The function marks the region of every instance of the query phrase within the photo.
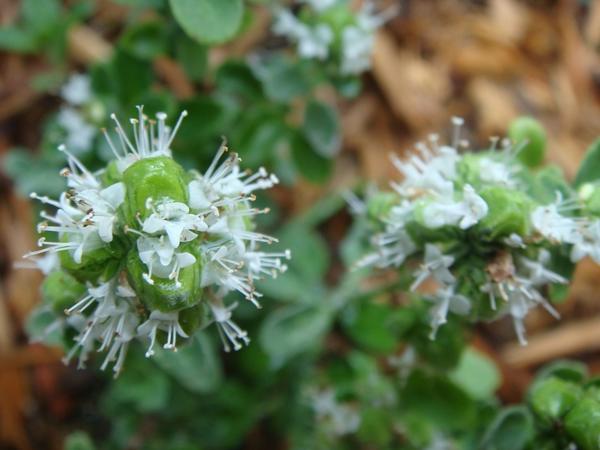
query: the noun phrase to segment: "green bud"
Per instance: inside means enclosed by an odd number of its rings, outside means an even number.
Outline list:
[[[151,310],[158,310],[162,312],[173,312],[196,305],[202,300],[201,273],[202,264],[201,259],[193,245],[182,244],[178,250],[191,253],[197,258],[195,263],[180,270],[179,275],[179,286],[176,281],[165,278],[153,277],[154,284],[149,284],[142,275],[147,272],[147,267],[139,258],[137,249],[132,249],[127,256],[127,276],[130,284],[144,304]]]
[[[62,271],[54,271],[47,275],[42,285],[42,292],[44,301],[49,303],[53,311],[57,314],[62,315],[64,311],[84,296],[86,289],[85,285],[81,283],[71,275]]]
[[[581,388],[576,384],[552,376],[534,383],[529,396],[529,404],[534,412],[542,421],[545,425],[550,426],[556,421],[560,419],[572,409],[576,405],[582,394]]]
[[[564,421],[565,429],[581,450],[597,450],[600,446],[600,402],[593,398],[586,397],[579,401],[566,416]]]
[[[187,203],[188,197],[187,186],[185,180],[187,179],[182,167],[171,158],[167,157],[154,157],[139,160],[126,169],[122,176],[126,189],[126,197],[122,206],[125,220],[129,226],[136,227],[138,223],[135,215],[139,213],[142,220],[148,215],[146,205],[148,198],[157,201],[167,197],[173,201]]]
[[[481,219],[477,227],[479,231],[493,239],[510,236],[510,234],[515,233],[522,236],[528,234],[530,219],[530,212],[532,208],[532,203],[527,196],[520,192],[501,187],[492,186],[482,189],[479,194],[486,202],[489,209],[487,215]]]
[[[583,202],[585,210],[588,214],[595,216],[600,216],[600,187],[598,184],[586,183],[580,187],[578,193],[580,198]]]
[[[509,127],[508,135],[513,142],[517,145],[521,144],[525,141],[527,142],[517,155],[520,161],[527,166],[531,168],[539,166],[543,161],[545,153],[546,141],[546,132],[540,123],[536,120],[530,117],[519,117],[512,122]]]

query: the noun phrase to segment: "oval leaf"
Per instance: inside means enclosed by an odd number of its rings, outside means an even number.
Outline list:
[[[242,0],[170,0],[171,9],[176,20],[190,37],[201,43],[210,44],[222,43],[234,37],[242,22],[244,8]]]

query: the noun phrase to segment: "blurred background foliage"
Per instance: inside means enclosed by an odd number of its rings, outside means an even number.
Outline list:
[[[600,435],[598,382],[592,376],[600,371],[598,303],[598,268],[584,262],[578,268],[567,301],[558,307],[564,319],[557,325],[541,313],[528,318],[530,346],[517,347],[509,322],[470,328],[455,317],[430,341],[427,306],[403,293],[411,281],[350,268],[365,250],[363,221],[350,216],[341,193],[369,182],[384,186],[395,176],[387,153],[400,153],[430,132],[447,130],[451,115],[466,117],[466,131],[475,147],[486,144],[489,135],[504,135],[511,119],[524,113],[538,117],[548,130],[548,158],[573,178],[585,150],[600,133],[600,3],[592,1],[452,0],[380,2],[378,8],[398,4],[400,13],[377,33],[372,71],[362,76],[337,76],[327,64],[298,58],[283,39],[270,33],[272,4],[266,1],[218,0],[7,0],[0,5],[0,153],[2,157],[0,220],[0,447],[10,449],[308,449],[564,449],[575,436],[582,449],[599,448],[588,436]],[[60,351],[28,343],[25,328],[34,333],[44,318],[24,319],[39,300],[39,275],[12,269],[12,264],[33,245],[33,214],[24,196],[31,191],[55,196],[65,188],[57,173],[65,162],[56,147],[78,130],[108,127],[111,112],[127,118],[140,103],[149,115],[162,110],[173,116],[186,108],[189,113],[173,145],[174,155],[188,167],[205,168],[224,135],[249,168],[267,167],[279,176],[283,184],[258,201],[273,211],[262,226],[294,253],[287,274],[260,286],[265,295],[262,311],[241,304],[238,316],[254,341],[238,353],[224,354],[212,334],[201,334],[177,354],[162,352],[151,362],[133,347],[124,373],[116,380],[92,367],[82,372],[62,365]],[[110,155],[101,133],[89,131],[78,156],[92,167],[100,167]],[[64,88],[74,74],[88,74],[90,90],[84,101],[73,102]],[[64,119],[65,107],[77,112],[80,122]],[[578,359],[554,363],[535,375],[540,365],[559,358]]]

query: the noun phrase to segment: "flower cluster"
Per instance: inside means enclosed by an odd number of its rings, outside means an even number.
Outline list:
[[[304,4],[299,14],[295,15],[291,10],[279,8],[276,12],[276,18],[273,29],[276,34],[284,36],[297,45],[297,50],[300,56],[307,59],[328,60],[334,61],[340,74],[345,75],[357,75],[369,69],[375,31],[387,20],[396,13],[393,9],[380,14],[376,14],[374,6],[369,0],[365,1],[361,9],[357,12],[353,11],[347,0],[303,0]]]
[[[224,143],[205,173],[187,172],[171,157],[171,143],[186,113],[182,113],[173,130],[166,125],[166,114],[158,113],[155,120],[148,119],[139,106],[139,118],[131,119],[132,137],[128,135],[114,115],[116,140],[104,131],[108,144],[116,158],[103,170],[93,174],[64,147],[59,148],[68,157],[68,166],[60,173],[67,179],[68,189],[56,200],[34,194],[31,195],[56,211],[52,214],[43,211],[38,230],[43,235],[39,240],[40,249],[25,256],[47,275],[43,288],[47,308],[58,316],[51,328],[75,329],[75,342],[66,359],[78,355],[82,365],[92,350],[107,351],[102,368],[113,362],[116,373],[121,371],[129,343],[135,338],[148,342],[146,356],[151,356],[158,345],[175,350],[179,342],[190,337],[195,330],[214,322],[217,326],[226,350],[237,349],[249,341],[247,334],[231,320],[236,303],[225,305],[223,298],[229,291],[237,291],[257,306],[261,294],[255,290],[254,282],[266,275],[274,277],[287,268],[282,260],[289,259],[289,252],[269,253],[260,250],[260,244],[275,242],[274,238],[255,231],[254,216],[268,212],[252,206],[255,191],[272,187],[279,181],[263,169],[254,174],[240,169],[238,155],[228,153]]]
[[[551,166],[534,171],[521,163],[523,150],[527,148],[527,141],[514,144],[507,140],[492,139],[490,147],[479,152],[461,152],[461,147],[468,145],[459,138],[462,119],[454,118],[454,138],[451,145],[441,145],[437,135],[430,136],[429,142],[416,145],[417,152],[403,160],[394,156],[391,160],[402,176],[401,181],[392,184],[393,192],[373,194],[364,207],[355,204],[355,210],[364,210],[377,225],[379,232],[373,239],[374,251],[363,259],[360,264],[381,267],[415,267],[411,291],[425,291],[426,298],[434,303],[431,312],[432,339],[439,326],[446,322],[449,311],[477,320],[488,320],[504,314],[512,315],[516,333],[521,343],[526,344],[524,319],[530,309],[540,304],[553,315],[559,317],[547,297],[554,292],[559,292],[558,285],[566,284],[574,263],[587,256],[600,263],[600,220],[596,211],[590,206],[597,190],[594,186],[586,185],[577,192],[565,182],[559,170]]]

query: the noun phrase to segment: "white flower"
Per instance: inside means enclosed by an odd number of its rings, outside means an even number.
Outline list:
[[[372,30],[360,28],[357,26],[350,26],[343,29],[342,34],[342,49],[341,72],[348,75],[359,74],[369,69],[371,65],[371,58],[374,42],[374,34]]]
[[[360,267],[364,267],[374,265],[379,268],[392,267],[399,267],[406,259],[406,258],[417,250],[415,243],[404,229],[398,229],[375,236],[373,240],[374,245],[377,247],[377,251],[366,256],[356,264]]]
[[[569,281],[562,276],[546,268],[551,259],[551,255],[549,251],[545,249],[540,249],[537,259],[536,261],[523,257],[520,260],[521,263],[529,273],[527,278],[532,286],[542,286],[551,283],[558,283],[565,284]]]
[[[58,124],[63,128],[66,133],[65,141],[65,145],[77,153],[82,153],[90,150],[94,139],[97,133],[97,129],[93,126],[89,124],[81,114],[81,113],[74,109],[69,107],[61,108],[57,118]]]
[[[559,315],[540,293],[536,287],[551,283],[558,283],[567,282],[564,278],[544,267],[549,255],[542,251],[538,256],[538,261],[533,261],[526,258],[521,258],[521,262],[526,270],[526,273],[515,273],[514,267],[502,280],[490,280],[480,289],[489,294],[492,309],[496,310],[496,297],[499,296],[508,306],[508,313],[512,316],[515,331],[521,345],[527,345],[524,320],[530,309],[541,305],[553,316],[558,319]]]
[[[88,220],[96,226],[100,238],[105,242],[111,242],[113,238],[114,227],[117,219],[117,209],[123,203],[125,196],[125,187],[123,183],[119,182],[101,190],[86,190],[77,194],[74,199],[83,206],[88,205]]]
[[[79,106],[85,103],[90,99],[92,94],[90,78],[86,75],[78,74],[73,74],[61,89],[61,95],[65,101],[74,106]]]
[[[563,216],[558,212],[559,205],[555,203],[544,206],[537,207],[531,214],[531,219],[534,229],[544,237],[552,242],[561,243],[572,243],[577,241],[577,222],[572,218]]]
[[[454,286],[447,286],[438,290],[435,294],[432,299],[435,303],[430,312],[431,318],[431,324],[432,330],[430,335],[431,339],[434,339],[439,327],[447,322],[447,314],[449,310],[457,314],[462,315],[468,314],[471,308],[471,304],[468,298],[460,294],[456,294],[454,291]]]
[[[482,181],[493,184],[496,184],[508,187],[516,187],[516,181],[514,177],[516,169],[503,162],[494,160],[494,159],[485,157],[487,158],[481,158],[479,165],[480,170],[479,175]]]
[[[244,251],[235,245],[222,245],[216,246],[212,249],[206,249],[206,258],[203,262],[201,285],[204,287],[215,285],[227,291],[237,291],[243,295],[246,299],[252,301],[258,308],[259,304],[255,298],[263,296],[258,292],[256,292],[252,278],[246,273],[242,271],[244,264]]]
[[[128,286],[120,285],[116,278],[96,286],[88,286],[88,293],[75,304],[66,310],[69,324],[78,330],[79,334],[75,339],[76,344],[66,356],[66,361],[70,360],[75,354],[79,353],[79,367],[83,367],[91,350],[99,343],[98,352],[107,351],[107,355],[101,367],[103,371],[111,362],[115,362],[113,369],[117,375],[122,368],[130,341],[136,336],[135,330],[139,322],[136,314],[129,300],[130,296]]]
[[[145,281],[149,284],[154,284],[153,276],[175,280],[176,287],[180,287],[179,276],[180,270],[186,267],[190,266],[196,262],[196,257],[188,252],[176,252],[174,247],[164,235],[159,237],[149,237],[141,235],[137,240],[137,247],[140,260],[148,267],[148,272],[143,274]]]
[[[150,314],[149,318],[136,329],[139,337],[146,338],[150,341],[146,353],[146,357],[150,357],[155,353],[154,348],[158,331],[161,330],[167,333],[167,339],[162,348],[176,350],[177,336],[185,338],[189,337],[185,332],[179,323],[179,312],[165,313],[154,309]]]
[[[330,433],[337,437],[356,432],[361,424],[361,419],[356,409],[347,404],[342,404],[338,402],[333,391],[329,389],[321,391],[312,396],[313,407],[319,423],[323,423]]]
[[[424,263],[418,271],[414,273],[415,280],[410,287],[410,290],[413,291],[428,278],[431,276],[435,280],[443,285],[450,285],[455,282],[455,278],[448,269],[454,262],[455,258],[449,255],[444,255],[439,248],[439,247],[433,244],[427,243],[425,247],[425,254]]]
[[[98,233],[98,229],[90,219],[90,215],[71,205],[71,201],[66,193],[62,194],[59,201],[52,200],[47,197],[32,193],[31,197],[58,209],[55,215],[51,216],[44,212],[40,215],[46,220],[38,224],[38,232],[56,232],[60,238],[56,241],[51,241],[43,237],[38,240],[38,246],[43,248],[25,254],[25,258],[47,253],[57,253],[61,251],[68,251],[76,263],[81,263],[84,253],[100,248],[103,244]]]
[[[433,161],[437,161],[437,159],[421,159],[417,155],[413,155],[406,161],[402,161],[394,155],[391,156],[393,165],[403,174],[404,180],[400,183],[392,183],[392,187],[401,195],[411,197],[426,192],[430,192],[436,194],[442,198],[452,197],[454,189],[453,182],[447,178],[441,167],[446,166],[438,162],[438,164],[429,164]]]
[[[167,115],[162,112],[156,113],[156,121],[148,121],[147,116],[144,115],[142,106],[138,106],[138,119],[129,119],[133,130],[134,140],[132,142],[118,120],[115,114],[111,114],[111,118],[115,124],[115,131],[119,139],[120,146],[115,145],[106,130],[102,130],[110,148],[117,160],[117,168],[122,172],[134,162],[141,159],[159,156],[171,156],[171,151],[170,147],[177,132],[183,120],[187,115],[187,111],[182,111],[173,129],[166,125],[166,121]]]
[[[152,209],[153,213],[142,223],[142,231],[151,234],[165,232],[173,249],[179,247],[180,242],[187,242],[192,240],[198,235],[193,231],[206,231],[208,227],[202,218],[197,215],[189,213],[189,208],[186,204],[165,199],[158,203],[155,208],[151,199],[148,199],[147,204],[148,209]]]
[[[36,269],[41,271],[45,275],[46,275],[55,270],[60,268],[60,262],[57,254],[53,252],[46,252],[43,256],[39,257],[35,257],[31,256],[24,260],[19,262],[15,263],[15,268],[24,269]]]
[[[460,202],[450,202],[444,201],[436,202],[432,202],[426,205],[423,210],[423,214],[425,225],[430,228],[438,228],[447,225],[458,226],[462,229],[467,229],[478,223],[480,219],[486,216],[488,211],[487,203],[479,196],[471,186],[467,184],[463,189],[463,200]]]
[[[287,250],[283,252],[264,252],[253,250],[249,250],[244,253],[245,262],[248,268],[248,273],[251,278],[257,280],[262,278],[262,275],[267,275],[276,278],[279,273],[283,273],[287,270],[287,266],[282,263],[282,259],[291,260],[291,252]]]
[[[510,247],[515,248],[526,248],[526,246],[522,237],[515,233],[511,233],[508,237],[503,240],[504,243]]]
[[[232,310],[237,307],[237,303],[234,303],[227,307],[223,303],[221,298],[215,296],[209,300],[209,304],[213,321],[216,325],[224,347],[224,351],[228,352],[232,350],[229,344],[233,345],[234,350],[238,350],[242,348],[240,341],[245,345],[249,344],[250,340],[247,335],[247,333],[243,330],[231,319],[232,315]]]
[[[333,32],[329,26],[324,24],[318,24],[314,26],[310,26],[300,21],[289,11],[281,8],[276,14],[276,19],[273,30],[277,34],[283,35],[287,37],[298,45],[298,53],[303,57],[311,59],[325,59],[329,53],[329,48],[334,38]]]
[[[371,64],[371,57],[375,39],[375,32],[380,27],[388,20],[397,15],[397,9],[393,7],[380,14],[376,14],[374,6],[371,1],[366,1],[361,9],[356,16],[356,21],[354,25],[347,26],[342,32],[342,48],[341,73],[351,75],[359,74],[370,68]]]
[[[571,252],[571,261],[576,262],[587,256],[591,257],[595,262],[600,264],[600,220],[594,220],[596,221],[582,223],[579,228],[580,233],[574,236],[571,242],[573,245]]]

